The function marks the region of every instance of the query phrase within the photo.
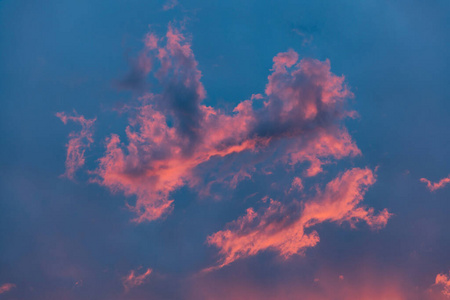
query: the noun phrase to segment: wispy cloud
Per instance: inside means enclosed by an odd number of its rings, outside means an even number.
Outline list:
[[[14,288],[16,287],[16,285],[12,283],[5,283],[1,285],[0,286],[0,294],[2,294],[8,292]]]
[[[448,184],[450,183],[450,174],[448,177],[444,178],[439,181],[434,183],[429,180],[425,178],[421,178],[420,181],[425,183],[427,184],[427,188],[431,191],[435,191],[444,187]]]
[[[165,4],[163,6],[163,10],[167,11],[168,10],[175,8],[175,6],[179,5],[177,0],[167,0]]]
[[[140,274],[138,274],[138,270],[131,270],[129,274],[122,279],[122,283],[125,289],[125,291],[128,291],[133,288],[141,285],[145,283],[149,276],[152,272],[152,269],[149,268]]]
[[[87,119],[83,116],[76,113],[75,111],[73,115],[68,115],[64,112],[60,112],[55,115],[65,124],[66,124],[70,121],[78,123],[82,126],[81,130],[77,132],[71,132],[69,135],[69,141],[66,145],[67,149],[66,160],[65,164],[66,168],[65,173],[62,175],[70,179],[73,179],[76,172],[79,169],[84,165],[85,161],[85,151],[93,142],[93,125],[96,119]]]
[[[295,191],[299,191],[303,190],[304,186],[303,185],[302,179],[299,177],[294,177],[293,181],[292,182],[291,187],[289,191],[290,192]]]

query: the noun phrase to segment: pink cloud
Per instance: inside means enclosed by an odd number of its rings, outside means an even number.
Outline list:
[[[12,283],[5,283],[1,285],[0,286],[0,294],[2,294],[8,292],[14,288],[16,287],[16,285]]]
[[[426,183],[429,190],[433,192],[434,191],[438,189],[440,189],[444,187],[448,184],[450,183],[450,175],[447,177],[442,179],[438,182],[433,183],[427,179],[425,178],[421,178],[420,181]]]
[[[450,297],[450,278],[447,274],[443,273],[437,275],[435,281],[435,285],[440,286],[442,289],[442,294],[448,297]]]
[[[304,187],[301,178],[295,176],[292,182],[290,191],[299,191],[303,190]]]
[[[122,282],[126,292],[133,288],[141,285],[145,283],[148,278],[148,276],[152,273],[152,269],[148,268],[147,270],[139,275],[138,276],[137,271],[133,270],[131,270],[129,274],[122,279]]]
[[[309,168],[305,170],[305,176],[310,177],[317,175],[323,171],[323,165],[330,162],[329,158],[340,159],[349,156],[353,157],[361,154],[361,152],[357,146],[352,140],[346,129],[334,128],[325,130],[317,130],[313,139],[304,141],[300,140],[292,145],[292,147],[288,150],[289,162],[294,165],[298,163],[308,161],[310,164]]]
[[[361,205],[365,193],[369,187],[375,183],[375,177],[370,169],[364,169],[354,168],[343,173],[327,184],[324,190],[319,192],[312,199],[299,203],[294,201],[288,205],[277,201],[271,200],[268,207],[257,212],[251,208],[247,209],[246,215],[227,225],[227,229],[218,232],[208,237],[207,243],[217,247],[222,258],[219,262],[218,267],[222,267],[236,260],[257,254],[262,251],[269,250],[278,252],[282,257],[287,258],[295,254],[303,254],[306,249],[315,246],[320,240],[317,232],[313,230],[313,226],[325,222],[333,222],[339,224],[346,222],[355,227],[356,222],[365,221],[372,229],[384,228],[391,214],[385,209],[375,216],[373,208],[367,208]]]
[[[96,181],[114,191],[120,191],[129,196],[136,196],[136,204],[129,207],[137,213],[136,222],[150,221],[161,218],[172,210],[173,204],[170,194],[184,185],[195,186],[200,184],[198,168],[213,159],[239,153],[259,153],[271,149],[277,149],[281,158],[266,162],[270,165],[277,161],[283,161],[295,165],[300,162],[310,162],[311,166],[306,172],[307,176],[314,176],[322,171],[322,166],[332,160],[361,154],[359,149],[339,121],[352,114],[345,109],[345,99],[352,95],[345,85],[343,76],[331,74],[329,61],[323,62],[306,58],[298,61],[298,54],[292,50],[274,56],[272,72],[268,77],[265,94],[253,94],[250,100],[241,101],[230,114],[202,104],[206,96],[200,72],[189,41],[179,30],[170,25],[164,38],[159,38],[152,33],[146,34],[144,55],[156,66],[147,70],[160,82],[161,92],[157,94],[149,93],[142,97],[126,131],[127,143],[122,142],[118,135],[113,134],[107,140],[107,149],[105,155],[99,159],[100,164],[95,172],[98,176]],[[252,176],[248,168],[222,178],[231,178],[229,184],[235,187],[237,182]],[[264,101],[264,107],[254,109],[254,101]]]
[[[72,116],[67,114],[63,112],[60,112],[55,115],[65,124],[69,121],[79,123],[82,127],[81,131],[77,132],[71,132],[69,135],[69,141],[66,145],[67,150],[65,166],[66,166],[66,172],[62,175],[70,179],[73,179],[76,172],[79,169],[84,165],[85,161],[85,149],[90,147],[91,143],[93,143],[93,132],[92,128],[94,123],[97,119],[87,119],[81,115],[77,115],[76,112]]]

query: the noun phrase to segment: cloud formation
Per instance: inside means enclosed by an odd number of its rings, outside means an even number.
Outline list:
[[[2,294],[8,292],[14,288],[16,287],[16,285],[12,283],[5,283],[1,285],[0,286],[0,294]]]
[[[290,192],[293,191],[299,191],[303,190],[304,187],[301,178],[297,177],[296,177],[295,176],[292,182]]]
[[[163,10],[165,11],[173,9],[174,7],[178,5],[178,1],[176,0],[167,0],[165,4],[163,6]]]
[[[107,139],[107,149],[95,173],[99,176],[96,181],[114,191],[122,191],[126,196],[136,195],[136,204],[129,207],[137,213],[136,222],[150,221],[160,218],[171,211],[174,203],[169,194],[184,185],[195,186],[201,182],[198,167],[212,159],[239,153],[259,153],[277,148],[279,157],[266,163],[284,162],[293,165],[306,162],[311,164],[305,172],[306,176],[314,176],[322,171],[322,166],[334,159],[359,155],[360,151],[340,121],[347,117],[352,117],[355,113],[346,109],[346,99],[353,96],[344,83],[344,77],[331,74],[329,60],[323,62],[312,59],[299,60],[298,55],[293,49],[276,55],[264,94],[255,94],[248,100],[241,101],[230,114],[202,104],[207,92],[200,80],[202,76],[188,40],[177,28],[170,24],[166,35],[162,39],[151,33],[146,36],[144,53],[151,61],[147,63],[154,66],[149,72],[159,83],[158,93],[148,93],[143,96],[126,130],[127,143],[122,142],[119,135],[113,134]],[[233,177],[231,185],[236,187],[237,181],[250,177],[250,173],[245,172]]]
[[[367,208],[361,205],[364,195],[369,187],[375,183],[376,177],[370,169],[354,168],[343,173],[327,184],[323,191],[318,191],[316,196],[304,202],[293,201],[287,204],[271,200],[268,207],[256,212],[251,208],[247,209],[247,214],[227,225],[227,229],[215,233],[207,238],[207,243],[217,247],[221,256],[218,267],[222,267],[239,259],[254,255],[265,250],[277,251],[282,257],[287,258],[295,254],[303,254],[307,248],[315,246],[320,240],[317,232],[313,230],[313,226],[325,222],[333,222],[339,224],[346,222],[354,227],[357,222],[364,221],[373,229],[383,228],[391,215],[386,209],[375,215],[373,208]]]
[[[443,273],[441,273],[437,275],[435,281],[435,285],[442,287],[442,294],[443,294],[448,297],[450,297],[450,278],[447,274]]]
[[[75,111],[73,115],[68,115],[64,112],[60,112],[55,115],[65,124],[69,121],[81,124],[82,128],[79,132],[71,132],[69,135],[69,141],[66,145],[67,150],[65,166],[66,168],[65,173],[62,175],[70,179],[73,179],[76,172],[79,169],[84,165],[85,161],[85,149],[90,147],[93,142],[93,125],[96,119],[87,119],[83,116],[76,113]]]
[[[433,192],[446,186],[446,185],[450,183],[450,175],[447,177],[442,179],[438,182],[433,183],[429,180],[425,178],[421,178],[420,181],[426,183],[429,190]]]
[[[133,270],[131,270],[129,274],[122,279],[122,283],[125,289],[125,291],[128,291],[133,288],[137,286],[139,286],[145,283],[148,277],[152,272],[152,269],[148,268],[146,271],[139,275],[137,275],[137,271]]]

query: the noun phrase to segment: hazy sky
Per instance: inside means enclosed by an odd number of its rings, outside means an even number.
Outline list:
[[[153,1],[135,0],[87,1],[49,0],[45,1],[1,0],[0,5],[0,299],[338,299],[450,299],[450,158],[450,95],[448,87],[450,80],[450,1]]]

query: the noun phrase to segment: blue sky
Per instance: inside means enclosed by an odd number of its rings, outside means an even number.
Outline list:
[[[450,186],[430,191],[421,177],[436,183],[450,174],[449,95],[449,4],[445,1],[285,1],[181,1],[164,11],[165,1],[43,1],[0,1],[0,77],[1,125],[0,170],[0,284],[13,284],[4,293],[0,287],[0,299],[354,299],[445,299],[450,290],[450,280],[436,284],[437,274],[448,274],[450,267],[448,228]],[[124,152],[133,158],[126,147],[132,143],[125,130],[128,125],[145,138],[142,127],[157,113],[143,109],[150,105],[167,117],[167,130],[175,129],[178,138],[191,129],[183,115],[196,124],[192,130],[209,137],[219,136],[219,127],[203,127],[203,106],[212,107],[219,116],[240,116],[232,109],[255,94],[264,98],[252,100],[255,126],[239,143],[258,141],[241,152],[213,155],[180,176],[182,184],[165,182],[165,188],[154,188],[143,174],[154,169],[155,152],[149,159],[144,146],[136,157],[139,166],[118,172],[132,182],[124,188],[122,181],[107,181],[113,169],[102,169],[99,159],[106,157],[106,139],[117,133]],[[208,237],[228,229],[241,238],[248,231],[266,235],[262,225],[241,221],[251,207],[262,221],[298,218],[281,210],[275,218],[264,213],[272,208],[269,197],[301,215],[306,211],[299,203],[321,202],[315,191],[325,191],[327,184],[356,168],[370,171],[377,180],[367,186],[359,206],[374,208],[375,216],[385,208],[391,215],[383,226],[370,226],[370,219],[359,218],[354,229],[347,220],[325,221],[313,225],[321,241],[285,258],[278,243],[241,257],[209,273],[201,271],[219,265],[228,254],[219,244],[208,244]],[[273,58],[292,49],[300,60],[319,62],[310,68],[323,68],[328,58],[331,70],[327,80],[344,76],[343,87],[355,95],[343,97],[344,107],[333,107],[338,114],[356,110],[357,116],[308,123],[297,115],[270,119],[278,104],[291,101],[280,94],[267,94],[268,76],[277,72]],[[314,176],[305,175],[314,152],[296,164],[283,161],[292,149],[317,138],[315,127],[331,135],[344,128],[362,154],[324,155],[322,171]],[[96,120],[92,128],[93,141],[84,152],[85,163],[71,179],[64,177],[69,132],[80,133],[79,121],[62,123],[55,113]],[[171,50],[166,41],[170,26],[189,48],[188,65],[175,54],[167,58],[176,67],[161,79],[153,75],[161,63],[152,51]],[[144,86],[126,90],[120,84],[142,53],[153,60],[151,72],[144,72]],[[151,220],[132,221],[142,212],[134,211],[141,197],[145,212],[158,193],[169,193],[162,201],[174,200],[170,209]],[[290,77],[299,69],[303,77],[298,80],[279,79],[282,86],[286,80],[306,91],[315,83],[304,66],[286,65]],[[180,146],[190,160],[208,152],[208,143],[186,135],[194,146]],[[159,38],[157,48],[151,50],[144,40],[151,32]],[[221,146],[235,141],[238,128],[225,133]],[[289,193],[294,177],[302,180],[303,190]],[[248,173],[233,184],[228,181],[240,171]],[[179,146],[167,142],[160,155]],[[191,96],[201,102],[189,111]],[[137,100],[148,93],[162,95],[144,100]],[[207,91],[204,97],[197,93],[199,84]],[[259,143],[270,135],[267,149]],[[241,233],[236,226],[241,224],[247,231]],[[148,269],[151,274],[135,280]],[[264,101],[270,103],[266,115]],[[224,148],[213,147],[218,154]]]

